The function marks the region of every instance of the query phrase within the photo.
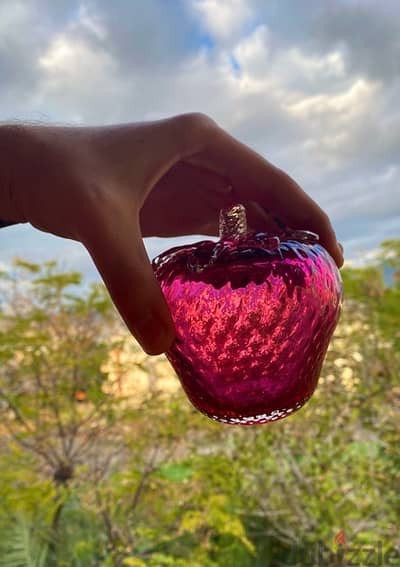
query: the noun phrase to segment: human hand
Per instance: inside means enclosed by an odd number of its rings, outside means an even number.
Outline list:
[[[1,217],[20,222],[27,221],[39,229],[82,242],[91,255],[118,309],[130,330],[149,354],[157,354],[167,350],[174,339],[174,328],[169,311],[153,272],[143,244],[142,236],[172,236],[197,233],[217,234],[218,209],[237,200],[248,207],[250,225],[257,230],[271,230],[272,219],[265,211],[271,211],[290,227],[311,230],[319,234],[321,243],[331,254],[339,266],[343,263],[342,253],[328,218],[313,200],[285,173],[268,162],[258,154],[232,137],[205,115],[189,114],[153,122],[100,127],[71,127],[31,126],[17,127],[13,130],[16,163],[8,184],[9,193],[0,194]]]

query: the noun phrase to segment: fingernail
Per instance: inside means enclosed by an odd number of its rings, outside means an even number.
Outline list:
[[[175,337],[174,331],[170,324],[160,317],[159,313],[155,314],[149,312],[133,326],[133,333],[136,338],[145,352],[150,355],[157,355],[166,352],[171,346]]]
[[[338,265],[340,267],[343,265],[344,261],[344,253],[343,255],[344,250],[342,245],[338,242],[336,243],[337,255],[339,260]]]

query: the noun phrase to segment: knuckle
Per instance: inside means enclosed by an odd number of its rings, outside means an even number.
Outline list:
[[[201,112],[191,112],[173,117],[174,125],[178,132],[180,137],[184,140],[186,145],[189,146],[196,144],[202,145],[206,140],[207,136],[218,128],[217,123],[210,117],[208,115]]]
[[[207,128],[216,126],[216,122],[212,118],[206,114],[201,112],[192,112],[184,114],[178,116],[177,119],[179,119],[184,126],[195,129]]]
[[[320,214],[320,218],[322,223],[328,230],[333,232],[333,231],[330,218],[328,214],[323,210],[321,208]]]

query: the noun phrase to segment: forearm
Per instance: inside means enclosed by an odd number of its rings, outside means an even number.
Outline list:
[[[33,159],[26,127],[18,125],[0,125],[0,227],[5,225],[24,222],[27,221],[23,206],[22,197],[23,191],[29,177],[29,173]]]

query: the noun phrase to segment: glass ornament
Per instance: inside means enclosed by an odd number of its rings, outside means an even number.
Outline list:
[[[153,268],[170,309],[176,327],[176,339],[167,356],[178,376],[187,395],[194,406],[212,419],[232,424],[259,424],[284,418],[303,406],[315,391],[326,351],[340,315],[342,295],[341,276],[331,256],[318,242],[318,235],[307,231],[285,229],[277,234],[247,232],[245,208],[239,204],[220,212],[220,238],[219,242],[207,241],[173,248],[153,259]]]

